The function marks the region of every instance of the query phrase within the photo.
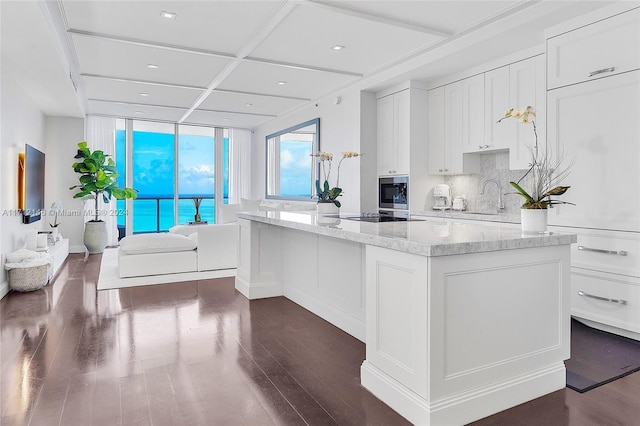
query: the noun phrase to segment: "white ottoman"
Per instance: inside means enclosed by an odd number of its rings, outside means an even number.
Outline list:
[[[157,234],[142,234],[127,236],[121,240],[118,254],[119,274],[121,278],[189,272],[194,272],[198,270],[197,257],[197,243],[195,238],[191,238],[178,234],[159,233]]]

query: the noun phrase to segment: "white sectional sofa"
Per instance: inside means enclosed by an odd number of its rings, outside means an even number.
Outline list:
[[[239,230],[238,230],[236,213],[242,211],[269,210],[315,210],[315,203],[267,200],[244,200],[237,204],[226,204],[219,207],[218,224],[178,225],[171,228],[168,233],[150,234],[139,234],[125,237],[121,240],[118,255],[119,276],[122,278],[190,272],[204,272],[237,268]]]

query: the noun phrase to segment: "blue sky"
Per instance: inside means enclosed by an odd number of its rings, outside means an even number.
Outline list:
[[[172,195],[174,182],[174,167],[173,134],[157,133],[135,131],[134,135],[133,154],[133,187],[139,191],[139,195]],[[187,135],[179,135],[179,167],[178,178],[179,190],[181,194],[195,194],[212,195],[214,188],[214,168],[213,137]],[[120,185],[125,185],[123,180],[126,161],[124,155],[125,132],[120,130],[116,132],[116,161],[120,174]],[[225,188],[228,188],[228,140],[225,138],[224,155],[224,170]]]
[[[311,175],[310,170],[313,160],[311,156],[312,144],[298,141],[283,141],[280,142],[281,153],[280,162],[281,173],[280,178],[280,191],[283,196],[311,196]]]

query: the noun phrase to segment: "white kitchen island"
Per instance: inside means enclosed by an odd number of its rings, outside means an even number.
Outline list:
[[[250,299],[285,296],[366,343],[366,358],[361,367],[361,384],[413,423],[423,425],[462,425],[565,387],[564,360],[569,358],[570,332],[569,294],[570,244],[576,241],[575,235],[554,233],[538,236],[521,235],[519,227],[511,225],[444,222],[438,219],[403,222],[372,223],[316,216],[313,212],[271,211],[239,214],[240,242],[236,289]]]

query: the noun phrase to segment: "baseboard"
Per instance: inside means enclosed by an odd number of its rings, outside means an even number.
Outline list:
[[[4,281],[0,283],[0,299],[1,299],[10,291],[10,287],[8,281]]]
[[[518,376],[490,385],[464,392],[436,401],[427,401],[405,387],[365,360],[361,367],[361,384],[393,409],[413,423],[422,425],[465,424],[475,421],[563,388],[566,386],[566,371],[563,362],[526,374]]]
[[[77,253],[84,254],[86,251],[86,247],[83,245],[79,246],[70,246],[69,248],[69,252],[72,253]]]
[[[249,284],[246,280],[236,275],[235,284],[235,288],[249,300],[281,296],[283,295],[283,290],[281,285],[276,282],[263,282],[255,284],[256,283]]]
[[[284,296],[306,309],[317,315],[364,343],[366,338],[365,327],[365,322],[338,309],[321,300],[298,289],[290,287],[284,287]]]

